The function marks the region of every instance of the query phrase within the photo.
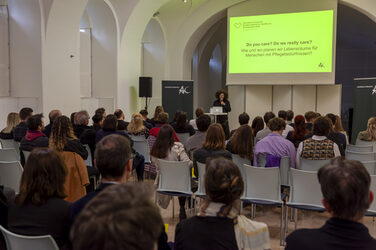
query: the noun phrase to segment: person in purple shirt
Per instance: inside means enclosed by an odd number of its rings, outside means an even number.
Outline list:
[[[296,150],[293,143],[286,139],[282,137],[282,133],[285,128],[286,124],[284,120],[280,118],[273,118],[268,122],[268,126],[272,132],[266,137],[256,143],[254,153],[254,165],[257,166],[257,157],[259,153],[271,155],[279,157],[288,156],[290,159],[290,167],[295,168]]]

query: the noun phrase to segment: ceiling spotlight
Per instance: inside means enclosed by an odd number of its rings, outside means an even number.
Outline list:
[[[187,3],[189,1],[187,0],[183,0],[184,3]]]

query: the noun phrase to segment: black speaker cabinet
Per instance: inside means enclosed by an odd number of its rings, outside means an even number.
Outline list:
[[[139,97],[152,97],[152,77],[139,77]]]

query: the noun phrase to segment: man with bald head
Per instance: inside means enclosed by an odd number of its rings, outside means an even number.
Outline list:
[[[44,128],[43,132],[48,138],[50,135],[53,123],[57,117],[63,116],[62,115],[62,114],[60,110],[53,110],[51,111],[50,111],[49,115],[49,119],[50,121],[48,125]]]

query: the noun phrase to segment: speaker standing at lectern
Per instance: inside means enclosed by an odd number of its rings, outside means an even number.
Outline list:
[[[231,110],[230,102],[228,100],[228,95],[227,91],[223,90],[219,90],[215,93],[215,97],[218,99],[215,101],[214,100],[213,106],[217,106],[222,107],[223,113],[229,113]],[[228,116],[226,115],[221,115],[217,117],[217,122],[221,124],[224,130],[226,138],[226,140],[229,139],[230,132],[229,127],[228,120]]]

